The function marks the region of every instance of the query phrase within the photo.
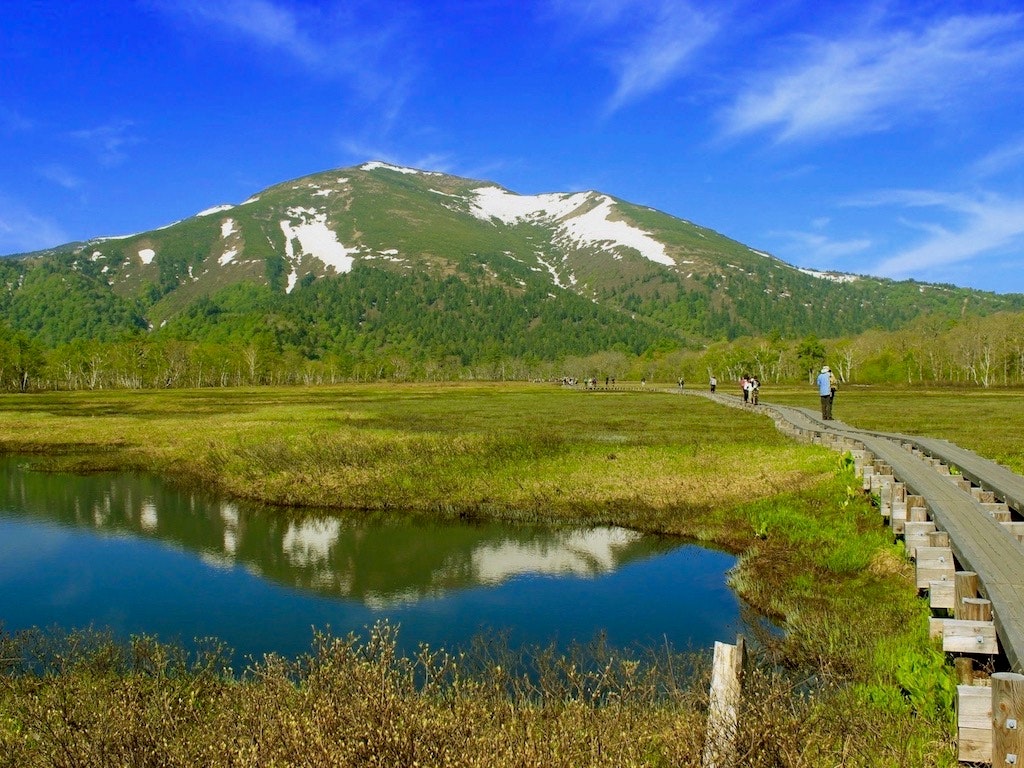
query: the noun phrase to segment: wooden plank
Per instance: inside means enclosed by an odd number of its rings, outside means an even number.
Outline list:
[[[942,648],[944,652],[996,655],[1000,652],[994,623],[977,621],[948,619],[943,621],[942,628]]]
[[[931,581],[928,586],[930,607],[933,609],[940,609],[953,610],[955,605],[955,595],[954,582],[946,580]]]
[[[917,546],[916,551],[916,582],[918,589],[926,589],[932,581],[947,581],[954,583],[956,568],[952,549],[944,547]]]
[[[992,721],[992,698],[991,689],[986,687],[958,685],[956,706],[958,735],[957,744],[959,761],[968,762],[991,763],[992,759],[993,734]]]

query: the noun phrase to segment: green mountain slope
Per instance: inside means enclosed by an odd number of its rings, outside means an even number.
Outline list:
[[[594,192],[521,196],[490,183],[368,162],[361,166],[320,173],[270,187],[239,205],[218,207],[158,230],[117,238],[102,238],[0,261],[0,306],[11,329],[34,335],[46,345],[139,334],[235,344],[259,339],[307,357],[389,352],[406,357],[453,357],[466,363],[501,355],[548,360],[609,349],[640,353],[647,349],[750,334],[839,336],[874,328],[896,329],[925,313],[947,318],[1024,308],[1024,296],[990,294],[958,288],[853,276],[810,274],[695,224]]]

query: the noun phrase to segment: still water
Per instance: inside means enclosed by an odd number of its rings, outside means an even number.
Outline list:
[[[502,631],[512,644],[586,643],[603,633],[612,645],[705,649],[744,630],[739,601],[725,583],[733,556],[613,527],[568,530],[498,524],[439,524],[394,517],[368,522],[349,516],[270,510],[223,501],[137,474],[66,475],[30,472],[18,458],[0,457],[0,623],[10,632],[33,626],[102,627],[121,637],[145,633],[188,644],[195,638],[218,637],[242,659],[272,651],[290,656],[309,650],[313,629],[362,633],[381,618],[400,625],[399,642],[407,652],[422,642],[452,648],[465,645],[480,631]]]

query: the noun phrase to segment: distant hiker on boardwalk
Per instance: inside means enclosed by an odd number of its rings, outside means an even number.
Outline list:
[[[684,387],[684,379],[683,377],[679,377],[677,383],[679,389],[682,390]]]
[[[828,366],[823,366],[816,380],[821,402],[822,420],[833,420],[832,408],[836,387],[835,378]]]
[[[756,376],[750,379],[750,400],[753,405],[758,405],[759,401],[759,395],[760,381]]]
[[[713,374],[710,378],[710,392],[715,393],[717,385],[717,379]]]
[[[744,405],[748,403],[750,398],[750,378],[748,375],[744,375],[740,381]]]

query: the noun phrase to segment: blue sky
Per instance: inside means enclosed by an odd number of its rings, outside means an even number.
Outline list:
[[[594,189],[696,222],[801,267],[943,282],[1001,292],[1024,292],[1024,1],[928,2],[589,0],[21,0],[0,9],[0,253],[22,252],[78,239],[148,230],[222,203],[238,203],[271,184],[322,170],[376,160],[490,180],[523,194]]]

